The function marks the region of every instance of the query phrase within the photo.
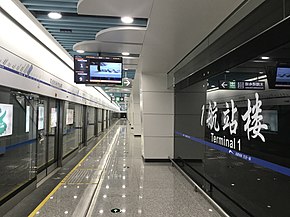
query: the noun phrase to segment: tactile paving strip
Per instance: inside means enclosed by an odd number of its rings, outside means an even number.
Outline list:
[[[101,173],[101,171],[100,170],[92,169],[76,169],[65,181],[65,183],[70,184],[97,184],[99,180]]]

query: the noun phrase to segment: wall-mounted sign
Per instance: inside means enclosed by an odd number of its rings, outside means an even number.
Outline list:
[[[50,119],[50,127],[52,128],[57,126],[57,112],[56,108],[51,108]]]
[[[73,124],[74,120],[74,110],[72,109],[67,109],[66,118],[66,125],[68,125]]]
[[[241,138],[236,136],[237,132],[238,124],[238,111],[233,100],[230,100],[230,103],[226,102],[226,109],[220,113],[218,111],[217,102],[209,102],[208,111],[207,117],[205,121],[207,127],[210,131],[210,138],[211,142],[228,148],[235,149],[239,151],[242,149],[242,145]],[[253,104],[248,98],[247,108],[246,112],[240,116],[243,122],[243,128],[244,132],[246,132],[248,140],[255,139],[259,139],[265,142],[265,138],[261,131],[264,130],[268,130],[268,125],[263,122],[262,107],[262,102],[259,98],[259,94],[255,92],[255,101]],[[201,124],[202,126],[204,120],[205,106],[202,106]],[[218,117],[218,114],[222,114],[222,118]],[[218,120],[222,120],[220,124]],[[223,132],[227,130],[229,132]],[[230,137],[227,136],[229,133]]]
[[[11,135],[12,135],[13,123],[13,105],[9,104],[0,104],[0,137]]]
[[[38,130],[43,130],[44,128],[44,105],[39,105],[38,110]]]
[[[219,89],[232,90],[265,90],[265,82],[259,81],[219,81]]]

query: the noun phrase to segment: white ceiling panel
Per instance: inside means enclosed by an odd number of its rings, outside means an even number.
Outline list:
[[[154,3],[146,33],[141,56],[143,64],[141,69],[143,73],[166,73],[173,67],[211,32],[244,1],[242,0],[189,0],[156,0]]]
[[[114,42],[123,43],[142,44],[143,42],[146,29],[147,28],[141,27],[134,27],[127,26],[123,27],[113,27],[99,31],[96,35],[95,39],[98,41],[105,42]]]
[[[83,41],[75,44],[73,47],[74,50],[83,50],[87,52],[98,52],[113,53],[117,53],[128,52],[134,54],[140,54],[142,46],[142,45],[127,44],[121,43],[111,43],[101,42],[94,40],[90,40],[92,41]]]
[[[139,58],[135,57],[123,57],[123,63],[126,64],[133,65],[137,65],[139,60]]]
[[[93,15],[104,16],[131,16],[137,18],[148,18],[150,14],[150,12],[152,5],[153,0],[79,0],[77,10],[79,14]]]
[[[124,69],[135,70],[137,69],[137,65],[132,65],[124,64],[123,62],[123,67]]]

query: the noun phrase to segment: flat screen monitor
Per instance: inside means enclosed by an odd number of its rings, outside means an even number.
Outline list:
[[[278,66],[276,70],[275,87],[288,87],[289,89],[290,85],[290,67],[280,67]]]
[[[82,84],[113,84],[118,85],[122,84],[122,57],[111,57],[89,56],[74,56],[74,61],[75,83]]]

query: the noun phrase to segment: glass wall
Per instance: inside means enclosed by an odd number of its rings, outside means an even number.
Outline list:
[[[98,108],[97,110],[98,114],[97,116],[98,120],[98,135],[102,132],[103,128],[102,130],[102,119],[103,121],[102,113],[102,109]]]
[[[10,89],[1,87],[0,90],[0,177],[1,175],[0,184],[0,204],[4,202],[8,195],[24,185],[35,179],[35,174],[34,170],[36,161],[35,157],[36,155],[36,134],[37,100],[35,96],[12,91]]]
[[[48,163],[52,163],[56,161],[57,157],[57,150],[56,146],[57,142],[56,143],[58,128],[58,119],[59,105],[58,105],[56,100],[51,98],[49,98],[49,104],[48,109],[49,107],[48,114],[48,131],[47,135],[48,145]]]
[[[98,109],[91,107],[87,107],[87,127],[84,126],[85,120],[85,116],[84,112],[85,106],[69,102],[62,103],[58,100],[51,98],[23,92],[11,90],[10,88],[0,87],[0,177],[0,205],[4,203],[25,185],[28,185],[34,181],[39,181],[52,171],[59,157],[65,157],[84,144],[85,134],[87,132],[87,140],[89,140],[102,131],[102,122],[107,119],[102,114],[103,109]],[[59,144],[60,140],[58,127],[63,126],[62,144]],[[62,156],[57,151],[63,150]],[[62,117],[62,123],[60,123],[60,117]]]
[[[83,121],[82,106],[74,103],[69,102],[65,102],[64,105],[64,114],[63,135],[63,156],[67,155],[78,148],[80,143],[82,142],[82,127]]]
[[[78,145],[80,146],[84,143],[83,136],[84,118],[83,120],[84,107],[83,105],[75,104],[75,129],[77,136]]]
[[[44,97],[40,97],[38,107],[38,134],[37,153],[37,168],[39,173],[46,165],[47,163],[47,148],[49,138],[48,129],[48,98]],[[50,141],[51,143],[54,141]]]
[[[93,107],[87,107],[87,116],[88,114],[87,121],[88,119],[87,126],[87,140],[90,140],[93,136],[94,138],[95,126],[95,108]]]
[[[259,56],[233,68],[225,68],[224,72],[200,82],[190,85],[177,85],[175,92],[175,136],[174,157],[176,162],[214,199],[232,216],[261,216],[265,217],[276,216],[282,217],[290,216],[288,205],[290,198],[290,191],[288,187],[290,183],[290,152],[289,145],[290,99],[290,43],[277,49]]]
[[[104,130],[107,129],[107,111],[103,109],[102,112],[103,110],[103,124]]]

